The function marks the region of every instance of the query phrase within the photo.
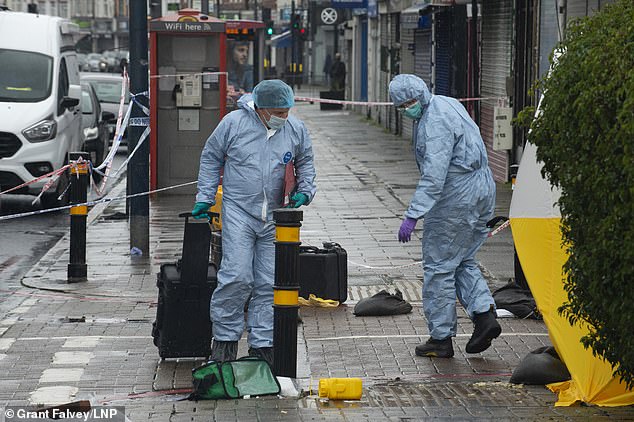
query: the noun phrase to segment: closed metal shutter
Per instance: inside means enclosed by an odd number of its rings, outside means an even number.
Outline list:
[[[435,15],[435,33],[436,53],[434,64],[436,68],[435,79],[434,83],[435,89],[434,94],[449,96],[451,93],[451,11],[444,11]]]
[[[548,71],[550,65],[549,62],[549,57],[558,40],[557,8],[554,2],[544,1],[540,3],[540,15],[539,51],[539,78],[542,78]]]
[[[587,12],[587,0],[567,0],[566,13],[566,17],[567,23],[574,19],[581,17],[586,16]]]
[[[567,0],[566,19],[569,23],[572,19],[587,16],[592,16],[608,3],[612,3],[612,0]]]
[[[431,90],[431,55],[432,51],[431,46],[431,29],[425,29],[423,30],[416,30],[415,35],[415,56],[414,73],[425,81]]]
[[[481,77],[481,96],[485,98],[507,97],[506,86],[506,78],[511,75],[512,33],[512,0],[489,0],[482,3],[482,34]],[[495,179],[506,182],[509,163],[507,151],[493,151],[492,147],[493,127],[493,118],[494,108],[497,104],[497,100],[482,100],[481,105],[481,116],[480,129],[487,148],[489,163]]]
[[[415,39],[414,34],[416,30],[412,29],[401,30],[401,51],[400,55],[401,59],[400,68],[400,73],[414,73]]]
[[[401,59],[400,55],[401,51],[399,46],[400,40],[400,13],[390,13],[390,74],[389,81],[398,74],[401,73],[400,68]],[[401,132],[401,117],[394,107],[388,107],[389,119],[389,127],[391,132],[397,134]]]
[[[405,29],[401,28],[401,54],[400,73],[414,74],[415,68],[415,45],[414,43],[415,37],[414,38],[415,29]],[[411,139],[412,134],[413,120],[401,117],[402,136],[407,139]]]
[[[389,76],[389,63],[390,57],[389,53],[390,45],[389,18],[390,14],[380,14],[380,65],[379,88],[379,102],[387,102],[387,87],[390,79]],[[389,128],[389,108],[381,105],[379,112],[379,122],[385,127]]]

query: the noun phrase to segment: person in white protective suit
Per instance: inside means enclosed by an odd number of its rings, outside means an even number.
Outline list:
[[[454,354],[452,339],[457,331],[456,296],[474,323],[474,331],[466,346],[466,353],[478,353],[486,350],[502,330],[496,319],[494,300],[475,260],[476,253],[487,237],[488,231],[486,224],[493,216],[495,201],[495,185],[488,164],[487,154],[479,129],[461,104],[453,98],[431,94],[423,80],[414,75],[402,74],[395,77],[388,86],[392,101],[399,111],[416,122],[413,138],[416,160],[421,176],[398,233],[400,242],[408,242],[418,220],[424,218],[422,247],[424,276],[423,291],[423,310],[428,323],[430,337],[427,342],[417,346],[415,351],[418,356],[451,358]]]
[[[243,95],[238,102],[239,109],[225,116],[207,140],[201,155],[196,202],[192,212],[194,218],[208,218],[208,210],[213,204],[223,167],[222,236],[222,261],[217,276],[218,284],[211,298],[210,311],[213,332],[212,359],[219,361],[236,359],[238,344],[244,330],[244,306],[249,297],[247,316],[249,355],[262,357],[273,365],[273,291],[275,252],[275,226],[272,218],[274,209],[281,208],[283,203],[285,167],[290,161],[294,161],[297,179],[296,193],[291,197],[291,206],[296,207],[309,204],[316,193],[314,159],[311,140],[303,123],[293,116],[289,116],[289,110],[294,104],[293,90],[281,80],[264,80],[254,87],[252,94]]]

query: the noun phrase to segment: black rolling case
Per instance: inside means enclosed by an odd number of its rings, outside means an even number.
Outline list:
[[[307,299],[311,293],[320,298],[325,299],[338,300],[341,304],[347,300],[347,253],[338,243],[323,242],[324,249],[310,246],[300,246],[300,296]]]
[[[185,231],[183,243],[183,258],[176,263],[161,265],[160,271],[157,275],[158,303],[156,320],[153,325],[152,336],[162,358],[193,357],[208,357],[211,352],[211,324],[209,312],[210,299],[217,282],[215,265],[209,263],[209,254],[211,234],[207,221],[190,219],[191,214],[186,213],[178,215],[185,218]]]

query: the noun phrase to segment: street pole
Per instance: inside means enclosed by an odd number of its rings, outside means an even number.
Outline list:
[[[291,0],[291,56],[290,79],[291,83],[290,85],[292,89],[294,89],[295,83],[296,57],[296,42],[297,44],[296,29],[292,26],[295,21],[295,0]]]
[[[145,1],[131,1],[130,6],[130,89],[131,95],[137,95],[134,100],[149,109],[148,92],[148,56],[147,5]],[[149,190],[149,139],[141,139],[142,134],[149,125],[149,118],[140,106],[131,101],[129,106],[132,107],[131,116],[131,122],[137,122],[128,126],[128,153],[133,152],[139,142],[144,142],[127,164],[128,195],[146,192]],[[130,248],[139,248],[144,255],[149,256],[149,195],[142,195],[128,199],[130,242]]]

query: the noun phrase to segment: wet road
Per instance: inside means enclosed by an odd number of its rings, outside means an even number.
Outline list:
[[[10,294],[20,286],[20,280],[24,275],[62,236],[68,232],[70,219],[68,210],[60,211],[25,217],[0,222],[0,315],[17,306],[24,297]],[[32,205],[33,196],[13,195],[4,195],[0,200],[0,215],[9,215],[32,211],[40,209],[38,205]],[[125,159],[127,152],[125,149],[115,156],[112,173],[119,168]],[[89,200],[96,199],[95,194],[89,193]],[[108,191],[114,183],[109,183],[107,189]]]

